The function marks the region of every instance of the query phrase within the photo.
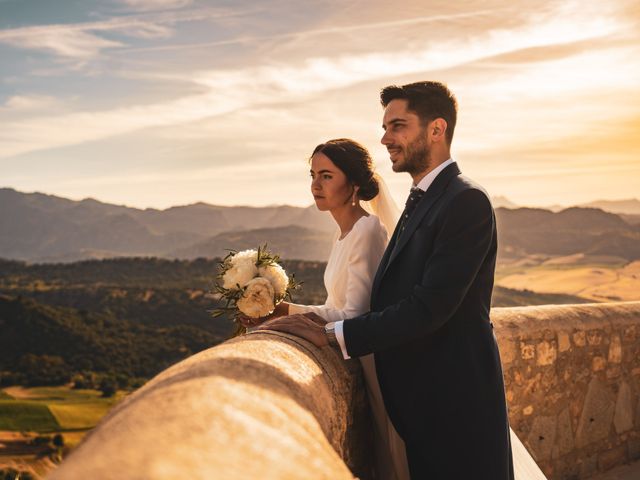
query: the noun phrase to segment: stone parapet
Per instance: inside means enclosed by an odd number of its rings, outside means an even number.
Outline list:
[[[501,353],[511,425],[549,479],[582,479],[640,457],[640,302],[508,308],[496,308],[491,313]]]
[[[150,479],[298,479],[305,478],[338,480],[371,477],[368,473],[370,432],[365,392],[357,360],[346,362],[331,348],[318,349],[301,339],[277,332],[263,332],[239,337],[195,355],[165,370],[114,408],[49,478],[53,480],[95,480],[139,478]]]

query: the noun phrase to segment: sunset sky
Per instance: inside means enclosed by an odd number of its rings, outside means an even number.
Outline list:
[[[392,173],[387,153],[380,143],[382,111],[377,97],[382,86],[430,79],[446,82],[459,99],[459,119],[452,150],[464,173],[484,185],[492,196],[504,195],[519,205],[570,205],[594,200],[640,197],[640,2],[635,1],[410,1],[406,2],[330,0],[325,1],[87,0],[0,0],[0,187],[43,192],[76,199],[92,197],[105,202],[156,208],[199,202],[228,205],[311,204],[307,158],[316,144],[335,137],[351,137],[367,145],[399,202],[411,183],[407,174]]]

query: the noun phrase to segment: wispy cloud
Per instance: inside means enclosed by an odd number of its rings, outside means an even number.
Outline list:
[[[15,95],[8,98],[3,105],[0,106],[0,111],[25,112],[25,111],[32,112],[45,109],[49,109],[59,104],[58,100],[52,96],[42,95]]]
[[[564,44],[609,35],[619,27],[616,23],[604,17],[574,25],[560,19],[541,25],[529,25],[513,30],[495,30],[474,37],[444,41],[436,46],[431,42],[425,43],[422,48],[400,53],[395,51],[312,58],[302,62],[272,64],[246,68],[209,71],[186,75],[184,77],[207,88],[206,93],[155,104],[119,108],[107,111],[75,113],[54,118],[46,117],[6,123],[0,135],[0,156],[5,157],[40,149],[52,148],[95,140],[146,128],[184,124],[254,106],[303,101],[326,91],[349,87],[359,83],[388,77],[391,71],[394,77],[457,67],[501,54],[537,46]]]
[[[176,9],[184,7],[191,4],[193,0],[119,0],[121,3],[138,11],[144,11],[168,9]]]
[[[190,11],[164,12],[140,15],[116,17],[105,21],[64,24],[42,25],[0,30],[0,42],[19,48],[32,49],[49,52],[65,58],[78,59],[87,59],[95,56],[105,49],[126,46],[122,42],[104,38],[101,34],[112,32],[118,33],[129,37],[143,39],[154,39],[171,37],[174,32],[172,26],[176,23],[243,15],[242,11],[232,11],[220,8],[204,8]]]

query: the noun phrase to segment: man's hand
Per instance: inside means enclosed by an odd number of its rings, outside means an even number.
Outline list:
[[[309,341],[318,347],[322,347],[328,345],[328,340],[324,330],[325,321],[320,317],[316,315],[310,318],[311,314],[295,314],[267,321],[261,324],[255,331],[268,330],[273,330],[291,334],[300,337]]]

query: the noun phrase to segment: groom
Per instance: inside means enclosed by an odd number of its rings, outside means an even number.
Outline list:
[[[379,382],[389,416],[405,443],[412,479],[439,480],[489,479],[494,480],[512,480],[514,476],[500,356],[489,315],[497,250],[495,216],[488,197],[482,188],[462,175],[449,153],[458,114],[456,100],[445,85],[435,82],[419,82],[400,87],[392,85],[381,90],[381,100],[384,110],[382,143],[387,147],[394,171],[410,173],[414,184],[404,211],[380,264],[372,287],[371,312],[343,321],[321,326],[304,316],[295,315],[265,322],[260,328],[284,331],[303,337],[319,346],[330,344],[339,345],[346,359],[374,353]]]

